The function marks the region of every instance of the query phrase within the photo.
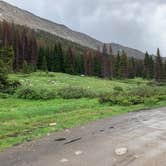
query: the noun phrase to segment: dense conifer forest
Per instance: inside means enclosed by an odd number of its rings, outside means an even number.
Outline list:
[[[40,31],[35,31],[28,28],[24,26],[17,25],[4,21],[0,23],[0,48],[1,46],[0,56],[1,70],[3,70],[3,63],[7,68],[8,72],[14,71],[15,72],[31,72],[37,70],[41,70],[51,72],[61,72],[75,75],[76,74],[81,74],[89,76],[95,76],[110,79],[116,78],[121,79],[129,78],[140,77],[148,79],[156,79],[156,81],[166,81],[166,61],[162,60],[159,49],[158,48],[156,56],[150,56],[146,51],[144,60],[136,59],[132,57],[128,57],[125,51],[120,51],[116,53],[113,53],[111,45],[109,47],[105,44],[100,48],[99,46],[98,51],[87,48],[81,46],[75,43],[73,43],[50,34]]]

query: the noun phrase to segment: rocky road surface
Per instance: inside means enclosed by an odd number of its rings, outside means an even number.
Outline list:
[[[0,153],[0,166],[166,166],[166,108],[135,112],[116,117],[106,119],[93,122],[87,125],[52,134],[42,139],[31,142],[9,149],[4,152]]]

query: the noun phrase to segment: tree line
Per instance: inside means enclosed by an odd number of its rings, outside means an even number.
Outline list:
[[[23,71],[25,72],[39,70],[54,72],[61,72],[71,74],[83,74],[89,76],[95,76],[103,78],[114,79],[114,78],[121,79],[129,78],[140,77],[148,79],[154,79],[154,78],[158,81],[166,81],[166,62],[161,57],[159,49],[157,51],[157,55],[153,56],[149,55],[147,51],[145,54],[145,58],[141,60],[133,57],[128,57],[126,51],[118,51],[117,53],[113,53],[111,44],[109,45],[103,44],[102,48],[98,47],[97,51],[92,49],[85,48],[80,51],[74,47],[74,44],[67,47],[63,42],[56,41],[48,43],[48,42],[41,41],[38,36],[37,32],[24,26],[17,25],[4,21],[0,23],[0,55],[1,59],[12,57],[10,61],[8,61],[8,67],[10,71]]]

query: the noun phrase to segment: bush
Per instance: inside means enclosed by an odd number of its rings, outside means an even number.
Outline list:
[[[53,91],[51,91],[47,89],[37,89],[30,87],[24,87],[22,88],[18,90],[17,89],[16,96],[19,98],[23,99],[38,100],[45,100],[52,99],[56,97],[56,93]]]
[[[3,99],[9,98],[9,95],[5,93],[0,93],[0,98]]]
[[[115,86],[114,89],[114,91],[123,92],[123,88],[119,86]]]
[[[153,97],[149,98],[147,98],[144,100],[144,104],[149,106],[157,104],[159,101],[157,98]]]
[[[143,104],[144,102],[144,98],[143,98],[139,96],[130,96],[128,97],[130,102],[131,102],[132,105]]]
[[[90,91],[80,87],[75,87],[67,86],[69,87],[65,87],[59,90],[58,92],[58,96],[63,98],[66,99],[75,99],[87,97],[91,98],[96,97],[96,94]]]
[[[166,99],[166,95],[158,95],[160,96],[156,96],[157,99],[161,101],[165,101]]]
[[[113,96],[109,96],[101,97],[100,96],[99,101],[101,104],[105,103],[109,103],[111,105],[120,105],[124,106],[135,105],[144,103],[144,102],[143,98],[142,98],[138,96],[134,96],[120,95],[114,96],[116,95],[111,95]]]
[[[18,88],[19,86],[20,88],[21,84],[19,81],[15,81],[7,80],[5,85],[2,86],[1,84],[0,92],[5,93],[12,94],[16,93],[15,92]]]
[[[160,89],[158,88],[151,87],[145,86],[141,86],[143,87],[139,87],[132,90],[127,94],[130,96],[135,96],[146,97],[150,97],[155,95],[159,93],[160,91]]]
[[[5,64],[1,59],[0,61],[0,89],[4,87],[6,85],[7,81],[7,68]]]

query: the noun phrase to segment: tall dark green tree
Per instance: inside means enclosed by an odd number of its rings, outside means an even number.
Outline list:
[[[41,69],[46,72],[48,72],[47,61],[47,59],[45,55],[43,57],[42,64],[42,68]]]
[[[93,69],[94,67],[93,71],[94,75],[100,77],[101,77],[101,73],[102,61],[101,63],[102,58],[101,55],[100,50],[97,50],[96,53],[95,57],[94,55],[94,59],[93,62],[94,60]]]
[[[149,78],[152,79],[154,78],[154,61],[152,56],[150,56],[149,59]]]
[[[155,62],[155,77],[156,81],[160,82],[163,81],[163,67],[162,58],[161,57],[159,47],[157,50],[157,54]]]
[[[68,48],[68,49],[65,55],[64,56],[64,68],[66,73],[70,74],[74,74],[75,72],[75,65],[74,56],[74,52],[72,48]]]
[[[126,51],[122,51],[122,53],[120,61],[120,77],[123,78],[127,78],[128,76],[128,61],[127,56],[125,52]]]
[[[2,47],[0,50],[0,57],[4,63],[5,63],[8,70],[10,73],[12,71],[13,67],[14,52],[13,47],[11,46],[7,46],[9,47]]]
[[[116,78],[120,78],[120,63],[121,59],[120,55],[120,51],[119,50],[115,59],[115,76]]]
[[[64,65],[64,57],[62,48],[61,43],[58,43],[58,47],[57,52],[59,63],[59,72],[65,72]]]
[[[0,59],[0,92],[2,88],[3,89],[4,86],[7,82],[7,69],[6,65],[3,61],[3,60]]]
[[[144,74],[143,75],[145,76],[143,77],[149,79],[149,56],[148,52],[145,53],[144,64],[144,73],[143,71]]]
[[[131,58],[129,58],[128,61],[128,77],[130,78],[134,78],[136,74],[135,73],[135,61],[133,57]]]

